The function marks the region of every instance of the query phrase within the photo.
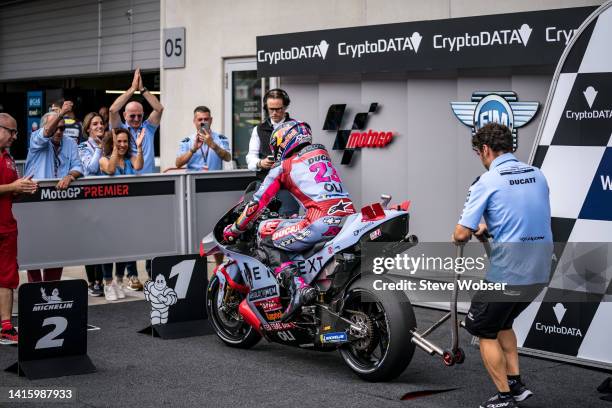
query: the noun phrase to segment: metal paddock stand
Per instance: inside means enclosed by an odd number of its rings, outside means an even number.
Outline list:
[[[454,273],[454,289],[451,295],[450,307],[450,311],[426,330],[420,333],[416,329],[411,331],[412,336],[411,341],[417,346],[429,354],[440,356],[446,366],[451,366],[455,364],[462,364],[465,359],[465,352],[458,346],[459,338],[459,323],[457,315],[458,282],[460,278],[460,274]],[[451,320],[451,343],[449,349],[444,349],[425,338],[449,319]],[[463,251],[464,247],[462,244],[457,246],[457,258],[463,257]]]

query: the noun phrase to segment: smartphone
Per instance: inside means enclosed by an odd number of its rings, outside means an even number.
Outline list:
[[[274,156],[270,155],[269,154],[266,158],[268,159],[266,160],[275,161]]]
[[[201,125],[200,129],[204,129],[208,132],[210,132],[210,127],[209,123],[205,122]]]

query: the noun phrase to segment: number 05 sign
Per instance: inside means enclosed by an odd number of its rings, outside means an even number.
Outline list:
[[[163,60],[163,68],[185,68],[185,27],[179,27],[177,28],[168,28],[163,30],[163,42],[162,46]]]

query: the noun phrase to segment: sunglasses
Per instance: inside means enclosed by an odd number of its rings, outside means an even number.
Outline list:
[[[131,114],[130,113],[129,118],[133,120],[134,119],[138,118],[139,119],[143,117],[143,114]]]
[[[268,108],[268,111],[271,112],[281,112],[285,110],[285,107],[281,107],[279,108]]]
[[[11,136],[17,136],[18,132],[18,130],[16,129],[7,127],[0,125],[0,128],[2,128],[10,132]]]

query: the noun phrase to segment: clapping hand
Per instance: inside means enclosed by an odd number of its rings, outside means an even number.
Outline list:
[[[143,127],[140,132],[137,138],[136,143],[136,147],[141,150],[144,139],[146,131],[147,130]]]
[[[141,77],[140,70],[141,69],[137,68],[134,73],[134,75],[130,89],[133,93],[134,92],[138,90],[141,89],[142,85],[142,81]]]

